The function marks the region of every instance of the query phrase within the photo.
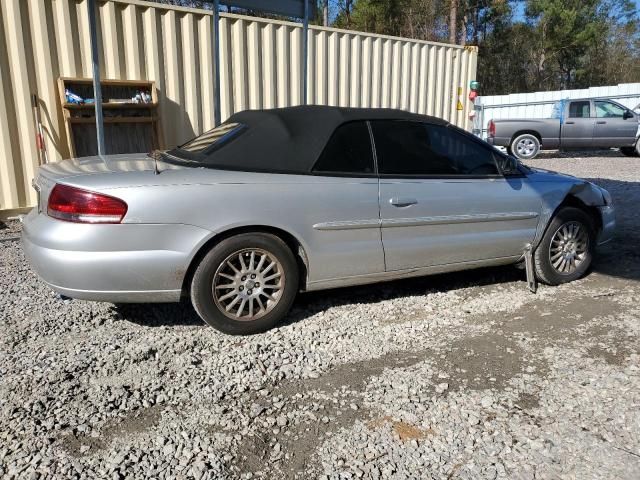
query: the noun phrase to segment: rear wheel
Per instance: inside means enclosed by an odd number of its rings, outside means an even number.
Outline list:
[[[575,280],[583,276],[591,265],[596,239],[596,234],[593,219],[585,211],[572,207],[566,207],[561,209],[551,221],[543,238],[535,251],[534,258],[537,277],[543,282],[549,285],[557,285]]]
[[[640,140],[636,145],[635,147],[622,147],[620,148],[620,152],[626,156],[631,156],[635,157],[640,156]]]
[[[191,297],[194,308],[201,318],[209,325],[225,333],[232,334],[252,334],[262,332],[271,328],[281,321],[290,309],[298,289],[298,272],[296,260],[287,245],[276,236],[263,233],[239,234],[223,240],[206,255],[196,269],[191,286]]]
[[[525,160],[535,158],[538,154],[540,150],[540,141],[534,134],[521,134],[514,138],[510,146],[510,149],[513,155],[522,160]]]

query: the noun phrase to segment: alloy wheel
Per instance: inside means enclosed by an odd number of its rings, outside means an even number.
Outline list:
[[[580,223],[575,221],[571,221],[560,226],[555,233],[552,238],[549,249],[549,256],[552,267],[560,274],[572,274],[584,262],[588,252],[589,246],[589,237],[585,227]]]
[[[536,148],[536,144],[532,139],[528,138],[524,138],[517,143],[516,148],[518,154],[526,157],[531,155],[535,152]]]
[[[223,261],[215,272],[212,289],[215,303],[224,315],[234,320],[241,321],[252,321],[264,316],[275,308],[282,296],[286,279],[283,267],[279,260],[270,252],[260,249],[243,249],[230,255]]]

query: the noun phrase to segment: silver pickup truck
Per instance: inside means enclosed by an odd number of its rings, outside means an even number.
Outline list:
[[[488,142],[493,145],[506,147],[509,153],[521,159],[532,159],[543,149],[550,150],[559,149],[564,150],[577,149],[582,150],[618,147],[623,154],[630,156],[640,156],[640,115],[614,101],[602,99],[578,99],[574,100],[561,100],[554,105],[551,119],[518,119],[490,120],[488,124]]]

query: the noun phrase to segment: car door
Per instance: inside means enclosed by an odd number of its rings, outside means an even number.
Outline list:
[[[451,126],[405,121],[386,121],[371,121],[380,180],[380,199],[381,233],[387,271],[400,270],[516,256],[521,255],[525,247],[534,238],[541,206],[540,198],[527,182],[526,177],[508,178],[500,174],[495,161],[497,153],[478,139]]]
[[[369,128],[365,120],[341,124],[332,135],[312,170],[313,175],[306,180],[298,182],[283,193],[283,213],[290,211],[301,212],[302,218],[301,222],[294,218],[288,218],[289,222],[304,223],[305,232],[304,237],[308,241],[309,271],[309,286],[316,282],[362,275],[381,273],[385,271],[379,223],[378,179],[376,174]]]
[[[633,145],[638,131],[638,121],[636,116],[631,112],[622,106],[610,101],[600,101],[596,100],[594,103],[596,120],[594,138],[594,146],[599,147],[617,147]]]
[[[592,147],[595,121],[591,114],[592,106],[590,100],[582,100],[578,101],[567,102],[565,118],[562,124],[561,131],[561,148],[588,148]]]

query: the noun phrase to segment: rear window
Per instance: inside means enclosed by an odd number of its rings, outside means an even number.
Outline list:
[[[178,147],[176,150],[180,150],[191,153],[202,153],[215,145],[221,144],[232,137],[243,129],[243,125],[238,123],[230,123],[226,124],[223,124],[210,130]]]
[[[590,118],[590,101],[578,101],[576,102],[571,102],[569,109],[569,118]]]

